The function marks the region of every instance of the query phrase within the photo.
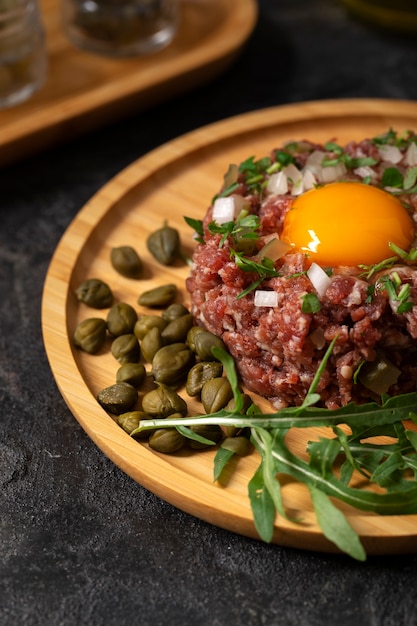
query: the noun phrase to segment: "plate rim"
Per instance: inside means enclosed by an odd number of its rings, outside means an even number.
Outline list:
[[[65,313],[68,301],[70,280],[74,265],[68,257],[61,263],[62,253],[68,251],[68,240],[72,237],[73,243],[78,241],[80,217],[90,226],[89,237],[98,223],[133,188],[161,167],[177,160],[179,156],[189,155],[207,146],[208,136],[211,145],[232,138],[237,129],[241,132],[243,123],[248,132],[253,132],[254,127],[264,129],[272,125],[308,121],[313,116],[317,118],[334,118],[347,115],[355,117],[387,115],[387,108],[395,107],[395,115],[407,115],[417,120],[417,102],[405,100],[379,99],[346,99],[341,100],[323,100],[281,105],[260,109],[224,119],[191,131],[158,147],[131,163],[98,190],[80,210],[66,229],[57,245],[46,274],[42,298],[41,315],[44,344],[50,366],[60,392],[75,418],[101,451],[134,480],[163,499],[184,511],[212,524],[252,538],[258,538],[253,522],[248,501],[243,506],[233,502],[239,512],[225,523],[221,512],[212,504],[222,498],[222,490],[216,485],[204,485],[207,492],[202,500],[197,503],[189,488],[179,490],[176,485],[173,498],[172,484],[162,485],[153,472],[139,480],[133,476],[123,455],[123,451],[139,444],[126,436],[116,446],[112,435],[121,430],[96,401],[91,393],[95,418],[90,417],[87,424],[78,413],[80,400],[68,391],[68,376],[63,374],[61,366],[62,357],[70,358],[71,376],[75,380],[82,376],[72,355],[73,351],[68,338],[65,346],[56,343],[58,331],[55,323],[51,323],[49,300],[52,293],[56,296],[60,290],[60,321],[66,323]],[[315,551],[338,552],[337,548],[326,539],[318,528],[313,526],[308,532],[299,530],[295,525],[279,518],[275,524],[274,543]],[[368,554],[384,554],[410,552],[410,533],[377,538],[371,533],[361,535]],[[140,446],[148,467],[158,467],[161,461],[169,464],[169,460],[160,457],[144,447]],[[184,474],[183,470],[170,466],[173,484],[177,477]],[[191,489],[201,487],[201,479],[189,476]],[[411,515],[406,517],[416,526],[417,516]],[[103,417],[109,421],[103,429]],[[77,246],[72,255],[78,258]],[[417,540],[417,529],[412,536]],[[83,239],[88,239],[83,229]],[[310,546],[313,537],[314,547]],[[62,292],[62,285],[67,287]]]

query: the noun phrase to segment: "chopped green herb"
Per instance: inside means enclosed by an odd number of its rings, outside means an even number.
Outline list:
[[[316,294],[312,293],[308,293],[301,296],[302,304],[301,309],[303,313],[309,313],[307,314],[316,313],[321,310],[321,305],[319,299]]]
[[[200,243],[204,243],[204,233],[203,224],[202,220],[194,219],[195,218],[184,217],[185,222],[194,230],[197,235],[196,240]]]
[[[413,166],[413,167],[408,168],[404,177],[403,184],[404,191],[405,190],[411,190],[415,185],[417,181],[417,166]]]
[[[382,185],[385,187],[394,187],[402,188],[404,178],[401,172],[397,168],[393,167],[388,167],[384,172],[382,178]]]
[[[230,251],[231,258],[234,258],[236,264],[239,269],[246,272],[253,272],[258,274],[259,278],[253,282],[243,291],[237,296],[238,299],[242,298],[252,291],[256,289],[265,279],[279,276],[279,273],[275,270],[274,261],[267,257],[263,257],[261,261],[257,262],[247,257],[231,248]]]
[[[251,214],[247,215],[246,211],[241,214],[235,221],[226,222],[222,224],[218,224],[217,222],[212,222],[208,225],[208,229],[211,234],[222,234],[222,237],[218,247],[223,246],[227,238],[230,236],[233,242],[235,242],[240,239],[257,239],[258,235],[257,232],[260,226],[260,220],[258,216]]]

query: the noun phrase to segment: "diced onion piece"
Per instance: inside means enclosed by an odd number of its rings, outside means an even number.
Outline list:
[[[345,175],[347,171],[345,164],[341,162],[333,166],[327,166],[322,168],[322,182],[327,183],[333,182],[337,180]]]
[[[270,291],[264,290],[256,290],[254,296],[254,305],[259,307],[263,306],[264,307],[276,307],[278,304],[278,293],[274,291],[268,290]]]
[[[398,147],[390,145],[386,145],[379,148],[379,154],[382,160],[388,162],[395,164],[399,163],[402,160],[403,156],[401,152]]]
[[[409,166],[413,166],[417,165],[417,144],[413,142],[411,143],[410,143],[405,154],[405,158],[404,160],[405,164]]]
[[[322,268],[317,264],[313,262],[310,267],[307,271],[307,275],[318,294],[320,298],[324,295],[329,286],[331,282],[330,278]]]
[[[317,184],[317,180],[313,172],[312,171],[307,169],[303,173],[303,185],[304,191],[307,191],[313,189]]]
[[[275,234],[261,249],[256,256],[258,262],[265,258],[269,258],[275,261],[283,256],[291,249],[291,245],[279,239]]]
[[[314,150],[309,156],[306,161],[305,170],[309,171],[314,175],[318,182],[323,182],[322,177],[322,173],[324,168],[321,166],[322,162],[326,157],[326,152],[318,150]]]
[[[282,195],[288,193],[288,184],[287,177],[283,171],[275,173],[271,175],[268,181],[267,187],[267,191],[272,194],[277,195]]]
[[[217,198],[214,203],[213,208],[213,220],[219,224],[234,221],[242,208],[245,199],[242,196],[232,195],[225,197]]]
[[[285,167],[283,171],[288,179],[292,184],[291,194],[294,196],[299,195],[303,192],[303,176],[300,170],[293,164],[289,164],[289,165]]]
[[[369,166],[361,166],[353,170],[354,173],[362,178],[371,177],[373,178],[376,177],[376,172]]]

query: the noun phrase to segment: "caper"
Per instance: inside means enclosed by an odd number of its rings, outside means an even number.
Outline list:
[[[186,438],[174,428],[165,428],[161,429],[158,429],[153,432],[149,439],[149,446],[154,450],[161,453],[169,454],[180,450],[184,445]]]
[[[132,333],[136,322],[138,318],[136,311],[132,306],[124,302],[118,302],[112,306],[107,316],[107,326],[110,333],[114,336],[119,336],[125,334]]]
[[[233,392],[229,380],[223,376],[218,378],[214,378],[206,382],[203,386],[201,392],[201,400],[205,411],[208,413],[216,412],[224,408],[233,396]]]
[[[187,413],[187,405],[184,399],[179,396],[174,390],[163,384],[159,384],[157,388],[150,391],[143,396],[142,401],[142,409],[149,415],[155,417],[164,418],[175,413],[179,413],[184,417]]]
[[[201,359],[205,361],[216,360],[214,356],[211,351],[211,347],[217,347],[226,350],[226,347],[222,339],[218,337],[212,333],[208,331],[204,331],[196,334],[194,338],[195,348],[196,353]]]
[[[193,324],[194,320],[192,314],[188,313],[171,321],[162,331],[161,334],[162,339],[167,343],[183,342],[186,338],[189,330]]]
[[[190,426],[190,430],[199,435],[217,444],[222,438],[222,431],[220,427],[216,424],[202,424],[200,425],[194,425]],[[205,444],[205,443],[189,439],[188,442],[189,447],[193,449],[203,449],[207,447],[211,447],[210,444]]]
[[[149,331],[143,338],[141,344],[141,351],[144,359],[150,363],[151,363],[156,353],[159,349],[165,345],[165,344],[162,338],[160,329],[156,326],[155,326],[149,330]]]
[[[141,420],[146,420],[151,419],[149,415],[142,411],[136,410],[138,411],[129,411],[125,413],[118,415],[117,420],[118,425],[122,427],[129,435],[135,430],[137,429]],[[149,436],[149,434],[154,431],[146,430],[132,436],[136,439],[147,439]]]
[[[232,452],[233,452],[239,456],[245,456],[249,453],[251,449],[251,445],[249,439],[244,436],[238,436],[236,437],[226,437],[222,442],[221,447]]]
[[[177,292],[177,288],[175,284],[166,284],[147,291],[143,292],[138,299],[138,303],[142,306],[153,308],[164,307],[172,303],[176,296]]]
[[[179,257],[180,251],[180,240],[179,233],[175,228],[168,226],[166,222],[164,226],[152,233],[147,239],[147,248],[158,262],[164,265],[170,265]]]
[[[191,312],[183,304],[179,303],[173,303],[165,309],[162,313],[162,318],[170,322],[179,317],[186,315]]]
[[[75,292],[78,300],[79,301],[93,308],[100,309],[110,307],[113,301],[113,295],[109,286],[100,279],[92,278],[93,279],[88,279],[81,283]]]
[[[192,326],[188,332],[187,334],[186,341],[192,351],[196,352],[195,338],[199,333],[206,332],[204,328],[200,326]]]
[[[116,383],[100,391],[97,396],[97,399],[99,403],[103,408],[111,413],[118,415],[126,412],[132,409],[137,401],[138,397],[138,392],[133,386],[125,382]]]
[[[186,384],[186,392],[191,397],[199,395],[204,384],[209,380],[213,378],[221,377],[224,368],[220,362],[198,362],[188,372]]]
[[[125,245],[111,249],[111,263],[114,269],[123,276],[130,278],[138,278],[142,272],[143,266],[142,262],[138,254],[134,248]]]
[[[169,322],[162,317],[158,315],[141,315],[135,324],[133,331],[136,336],[139,340],[143,339],[148,332],[154,327],[158,327],[162,331],[167,325]]]
[[[111,350],[112,355],[121,363],[138,363],[140,356],[140,348],[139,343],[134,334],[128,333],[117,337],[112,341]]]
[[[194,353],[190,350],[186,344],[180,342],[168,345],[161,348],[157,351],[152,361],[151,372],[156,382],[162,383],[173,386],[179,385],[186,379],[187,373],[190,368],[194,363],[195,357]]]
[[[146,377],[146,371],[145,367],[142,363],[128,362],[121,365],[121,367],[117,370],[116,375],[116,382],[126,382],[132,385],[136,388],[139,388],[144,381]]]
[[[107,326],[105,320],[98,318],[88,318],[79,323],[74,333],[74,337],[73,337],[75,345],[90,354],[95,354],[102,348],[105,342]]]

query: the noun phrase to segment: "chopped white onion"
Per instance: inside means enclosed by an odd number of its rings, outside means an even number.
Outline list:
[[[291,249],[291,245],[279,239],[277,235],[273,235],[261,249],[256,256],[257,262],[261,261],[265,257],[269,258],[275,261],[283,256]]]
[[[283,171],[274,173],[270,176],[267,187],[267,191],[275,195],[282,195],[288,193],[288,184],[287,177]]]
[[[318,294],[320,298],[324,295],[329,286],[331,282],[330,278],[322,268],[317,264],[313,262],[310,267],[307,271],[307,275]]]
[[[278,304],[278,293],[274,291],[268,290],[270,291],[262,290],[256,290],[254,296],[254,305],[260,307],[262,306],[267,307],[276,307]]]
[[[311,170],[307,169],[303,172],[303,185],[304,191],[307,191],[313,189],[317,184],[317,180],[314,174]]]
[[[342,177],[347,173],[347,169],[344,163],[341,162],[333,166],[327,166],[322,168],[322,183],[330,183],[335,181]]]
[[[370,177],[374,178],[376,175],[375,171],[369,166],[361,166],[353,170],[354,173],[362,178]]]
[[[291,195],[295,196],[300,195],[303,191],[303,176],[300,170],[293,164],[289,164],[289,165],[285,167],[283,171],[288,179],[292,184]]]
[[[417,165],[417,144],[413,142],[409,144],[409,145],[406,152],[404,161],[406,165],[410,166],[414,166]]]
[[[215,201],[213,207],[213,220],[219,224],[234,221],[241,210],[245,201],[242,196],[232,195],[231,196],[218,198]]]
[[[388,162],[395,164],[399,163],[402,160],[403,156],[401,152],[398,147],[390,145],[384,145],[379,148],[379,154],[382,160]]]
[[[322,182],[322,170],[323,172],[322,162],[326,157],[326,152],[318,150],[314,150],[309,156],[306,161],[305,170],[309,170],[316,178],[318,182]]]

